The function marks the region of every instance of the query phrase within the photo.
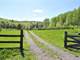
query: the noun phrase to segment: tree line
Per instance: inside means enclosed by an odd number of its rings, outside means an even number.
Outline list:
[[[80,25],[80,7],[75,9],[72,11],[68,11],[70,12],[63,13],[55,17],[52,17],[49,22],[50,22],[49,26],[47,26],[51,28],[56,27],[79,27]]]
[[[35,21],[20,21],[10,20],[2,18],[0,18],[0,29],[23,29],[30,30],[35,29],[39,29],[43,28],[43,22]]]
[[[30,29],[28,30],[37,29],[47,29],[60,28],[66,28],[71,27],[69,28],[74,27],[79,27],[80,25],[80,6],[79,8],[75,8],[73,11],[69,11],[65,13],[62,13],[57,16],[50,18],[43,19],[45,20],[43,22],[37,21],[18,21],[12,20],[1,18],[0,19],[0,29],[5,28],[6,29],[10,28],[8,29],[28,29],[26,30]]]

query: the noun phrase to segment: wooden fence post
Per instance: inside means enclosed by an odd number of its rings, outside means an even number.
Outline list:
[[[23,49],[23,30],[21,30],[20,35],[20,49]]]
[[[67,32],[65,30],[64,37],[64,47],[67,48]]]
[[[21,54],[24,58],[23,47],[23,30],[21,28],[20,37],[20,48]]]

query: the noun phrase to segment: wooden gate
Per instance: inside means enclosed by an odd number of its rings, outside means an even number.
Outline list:
[[[65,32],[64,37],[64,47],[66,48],[70,47],[68,48],[80,49],[80,35],[79,34],[75,35],[69,35],[68,32]],[[70,43],[72,44],[69,44]]]
[[[0,34],[0,37],[15,37],[13,38],[18,37],[20,37],[20,41],[1,41],[0,39],[0,43],[19,43],[21,45],[19,47],[15,47],[15,48],[19,48],[22,56],[24,56],[23,51],[23,36],[24,38],[23,34],[23,30],[20,30],[20,35],[5,35],[7,34],[3,35],[5,34]]]

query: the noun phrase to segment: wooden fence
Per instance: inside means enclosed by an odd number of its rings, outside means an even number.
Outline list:
[[[23,51],[23,36],[24,38],[23,34],[23,30],[20,30],[20,35],[12,35],[0,34],[0,37],[14,37],[14,38],[16,37],[20,37],[20,41],[1,41],[0,39],[0,43],[19,43],[20,45],[20,47],[16,47],[14,48],[19,48],[22,56],[24,56]]]
[[[68,32],[65,32],[64,37],[64,46],[65,48],[69,48],[80,49],[80,35],[79,34],[75,35],[69,35]],[[71,44],[68,43],[71,42]],[[71,39],[73,40],[70,40]]]

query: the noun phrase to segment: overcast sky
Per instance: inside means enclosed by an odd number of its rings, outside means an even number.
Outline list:
[[[13,19],[23,21],[24,20],[28,21],[26,20],[32,21],[30,20],[34,21],[32,20],[37,21],[41,21],[46,18],[50,18],[64,12],[72,10],[75,8],[79,7],[80,5],[80,0],[0,0],[0,17]]]

